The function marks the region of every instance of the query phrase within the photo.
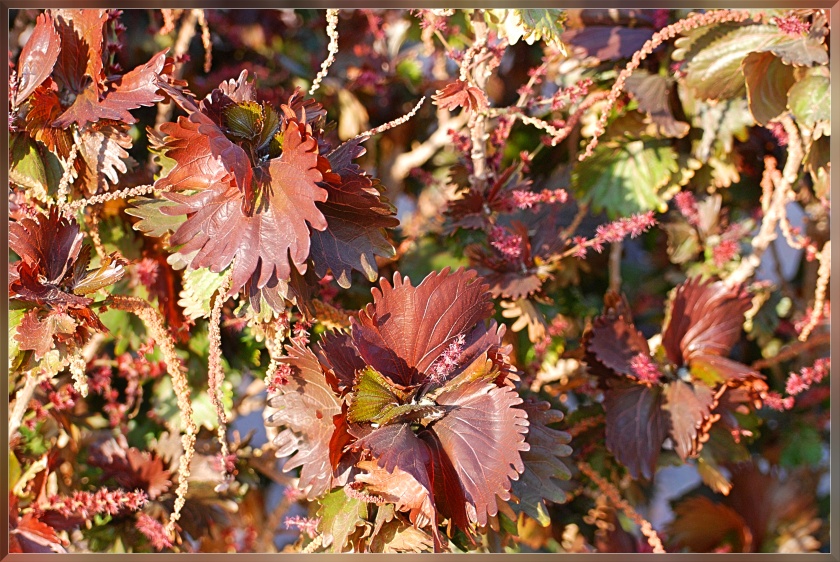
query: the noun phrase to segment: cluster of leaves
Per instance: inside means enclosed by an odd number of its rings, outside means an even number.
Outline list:
[[[830,549],[826,490],[829,412],[830,140],[829,12],[811,9],[746,11],[497,9],[345,10],[145,10],[12,10],[9,61],[9,296],[10,546],[14,552],[804,552]]]

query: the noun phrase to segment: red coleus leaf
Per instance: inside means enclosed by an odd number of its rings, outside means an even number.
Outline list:
[[[525,440],[528,429],[527,411],[517,407],[522,401],[512,386],[506,348],[500,346],[501,331],[484,323],[493,311],[486,286],[479,282],[472,271],[432,273],[416,288],[396,274],[393,287],[385,279],[374,292],[374,302],[353,319],[350,335],[329,334],[320,341],[319,359],[297,343],[288,349],[288,363],[309,382],[306,392],[291,380],[269,404],[285,408],[272,416],[268,423],[287,427],[278,439],[282,455],[298,450],[293,467],[302,465],[301,488],[310,484],[317,473],[325,491],[337,468],[344,473],[350,465],[368,472],[356,475],[356,484],[370,485],[366,493],[395,502],[399,509],[408,511],[415,525],[431,524],[437,547],[441,545],[436,528],[441,516],[469,534],[472,524],[486,525],[498,511],[498,501],[511,499],[511,484],[525,469],[521,453],[530,449]],[[310,403],[315,397],[331,406],[328,410]],[[316,409],[334,416],[317,418]]]
[[[394,215],[394,208],[382,199],[375,181],[364,173],[352,160],[362,155],[365,150],[358,145],[359,141],[349,141],[328,155],[333,179],[322,184],[327,190],[327,201],[316,204],[326,218],[327,228],[321,231],[312,229],[310,257],[313,261],[317,275],[322,278],[330,269],[340,286],[346,288],[350,287],[350,274],[352,270],[360,271],[372,282],[378,277],[375,256],[392,256],[395,250],[385,236],[385,229],[397,226],[399,222]]]
[[[451,222],[451,231],[457,228],[482,229],[489,225],[488,215],[486,209],[500,213],[508,213],[516,209],[511,193],[516,190],[526,190],[530,188],[531,182],[522,178],[521,165],[512,165],[494,177],[493,182],[483,191],[472,188],[466,189],[460,193],[460,197],[449,202],[446,213]]]
[[[17,90],[12,104],[15,108],[23,101],[50,75],[58,57],[61,46],[60,38],[54,27],[51,15],[46,12],[38,16],[34,30],[22,49],[18,60],[17,71]]]
[[[650,387],[618,379],[610,382],[604,397],[604,408],[606,412],[606,447],[628,470],[633,477],[651,479],[656,470],[656,465],[662,444],[668,433],[668,429],[662,411],[662,388],[657,386]]]
[[[299,487],[311,499],[321,496],[336,484],[341,485],[346,481],[347,473],[335,478],[330,460],[330,440],[334,432],[333,417],[340,412],[340,402],[327,383],[318,360],[310,350],[294,342],[286,348],[287,357],[281,360],[292,368],[288,383],[280,387],[279,394],[269,399],[269,405],[279,410],[271,415],[267,423],[284,427],[274,442],[278,446],[277,455],[281,457],[294,454],[286,462],[282,470],[287,471],[302,466]]]
[[[164,468],[163,460],[155,454],[140,450],[133,447],[128,447],[124,437],[120,436],[119,441],[111,439],[93,448],[89,460],[91,464],[103,470],[103,479],[113,478],[121,488],[132,490],[140,489],[146,492],[149,498],[153,500],[169,489],[171,485],[170,471]]]
[[[38,214],[36,218],[25,218],[19,222],[10,222],[9,227],[9,246],[26,263],[37,266],[46,283],[58,283],[63,279],[79,255],[82,245],[83,236],[76,221],[62,216],[57,207],[53,207],[48,215]]]
[[[488,108],[488,101],[486,95],[481,89],[474,86],[470,86],[467,82],[461,80],[458,80],[445,86],[443,90],[439,90],[431,97],[439,107],[450,111],[458,107],[464,107],[470,111],[482,111]]]
[[[606,446],[634,477],[652,478],[661,445],[670,436],[676,453],[683,459],[697,455],[712,426],[723,414],[715,411],[721,398],[728,392],[744,389],[755,403],[766,386],[762,376],[743,364],[724,357],[739,338],[745,312],[750,307],[750,300],[740,287],[731,288],[720,282],[704,281],[694,278],[677,287],[669,313],[669,320],[662,337],[662,351],[651,354],[646,340],[633,324],[625,301],[614,294],[607,295],[605,313],[593,322],[584,339],[585,358],[591,372],[598,376],[600,384],[606,388],[604,406],[607,415]]]
[[[561,458],[569,456],[573,450],[568,444],[571,440],[571,435],[548,426],[561,422],[564,417],[562,411],[551,409],[550,403],[536,401],[531,397],[519,407],[527,413],[529,426],[526,441],[530,448],[520,454],[525,468],[519,479],[513,482],[511,490],[519,502],[513,506],[515,511],[522,511],[544,524],[548,518],[544,500],[563,504],[568,498],[566,491],[558,485],[558,480],[568,480],[572,475]]]
[[[398,384],[417,384],[425,379],[427,370],[453,340],[490,316],[493,306],[486,285],[478,281],[474,272],[459,271],[451,274],[448,268],[439,273],[433,272],[415,289],[408,280],[395,273],[393,286],[383,279],[379,288],[373,288],[374,303],[368,305],[358,318],[352,320],[355,345],[366,364],[385,374]],[[482,333],[488,331],[483,325],[475,328]]]
[[[99,91],[101,81],[104,77],[102,57],[103,27],[108,17],[106,9],[60,9],[53,12],[55,27],[61,37],[61,48],[55,68],[54,76],[65,88],[74,94],[81,94],[89,85]]]
[[[71,106],[52,124],[56,127],[66,127],[75,122],[80,128],[87,123],[94,123],[102,119],[107,119],[132,124],[137,121],[128,111],[143,106],[149,106],[164,99],[162,95],[157,94],[157,81],[165,62],[165,51],[157,54],[146,63],[137,67],[110,84],[107,92],[101,96],[100,88],[92,84],[79,94]]]
[[[510,499],[511,481],[517,479],[525,469],[519,452],[529,450],[529,445],[525,441],[528,425],[526,411],[513,407],[523,402],[515,390],[507,386],[499,387],[478,378],[451,391],[445,391],[435,400],[438,405],[456,407],[433,425],[431,429],[439,439],[442,449],[451,460],[472,507],[467,509],[472,519],[482,526],[487,525],[487,516],[495,516],[498,512],[496,496],[506,501]]]
[[[407,511],[411,522],[418,528],[422,528],[434,523],[436,515],[431,492],[426,488],[412,475],[396,466],[391,472],[383,468],[375,461],[360,461],[357,466],[364,471],[355,476],[355,481],[366,484],[366,491],[379,497],[389,503],[393,503],[397,511]]]
[[[696,356],[704,355],[725,356],[740,338],[745,314],[751,306],[751,299],[741,286],[729,286],[722,281],[704,280],[696,276],[677,288],[670,312],[670,319],[663,333],[662,343],[671,361],[677,365],[687,364]]]
[[[192,268],[211,267],[215,272],[224,269],[238,256],[233,268],[232,294],[249,284],[248,293],[256,295],[267,286],[279,289],[292,277],[292,266],[302,273],[306,271],[310,247],[310,228],[320,231],[327,227],[326,219],[315,203],[326,201],[328,192],[321,186],[330,163],[319,154],[318,142],[312,127],[299,120],[295,108],[284,106],[279,114],[270,105],[253,102],[253,88],[247,85],[244,70],[238,82],[225,83],[198,105],[172,86],[163,88],[191,115],[161,128],[167,135],[164,146],[167,156],[177,162],[170,173],[156,182],[158,188],[169,191],[164,196],[180,204],[164,209],[170,215],[187,214],[187,219],[170,239],[173,245],[185,244],[178,251],[191,256]],[[187,189],[199,191],[190,194],[176,193]]]
[[[66,313],[55,311],[50,313],[43,319],[39,319],[39,312],[36,308],[26,313],[17,329],[15,338],[19,343],[19,348],[23,350],[33,350],[36,361],[40,359],[53,348],[55,338],[69,338],[75,333],[77,326],[73,318]]]
[[[708,437],[708,427],[703,427],[710,421],[711,413],[717,403],[717,399],[711,388],[703,384],[692,384],[677,380],[665,385],[663,393],[662,409],[665,413],[665,421],[669,433],[674,441],[674,449],[683,460],[698,453],[701,445],[700,440]]]
[[[284,280],[291,277],[291,264],[303,271],[309,252],[309,233],[307,223],[318,230],[327,227],[324,217],[314,202],[326,200],[326,191],[317,185],[323,176],[318,169],[317,143],[304,125],[290,120],[282,134],[283,154],[270,161],[267,168],[261,170],[259,179],[264,196],[263,204],[251,215],[243,210],[243,192],[233,184],[221,184],[191,195],[167,193],[166,198],[182,204],[165,210],[169,214],[187,214],[188,218],[170,239],[173,245],[185,244],[179,251],[185,254],[198,250],[190,265],[194,268],[209,267],[214,271],[221,271],[237,257],[233,270],[232,293],[239,291],[253,275],[257,277],[257,287],[262,288],[274,278]]]
[[[10,491],[9,496],[9,553],[67,553],[62,544],[62,540],[54,528],[39,520],[36,514],[30,512],[20,518],[18,511],[18,497]]]
[[[58,88],[54,81],[49,80],[33,92],[29,99],[30,109],[25,118],[25,128],[31,137],[42,143],[51,151],[65,157],[69,154],[74,141],[72,131],[53,127],[52,123],[63,111],[58,94]]]

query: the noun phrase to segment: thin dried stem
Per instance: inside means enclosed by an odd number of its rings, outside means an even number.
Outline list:
[[[621,287],[621,261],[623,245],[621,241],[611,243],[609,258],[609,289],[615,292],[619,292]]]
[[[142,185],[129,188],[123,190],[96,195],[86,199],[81,199],[65,205],[65,210],[73,213],[81,208],[106,202],[119,199],[127,199],[152,193],[155,191],[154,185]]]
[[[769,203],[762,201],[762,206],[767,205],[758,234],[752,239],[752,250],[750,255],[744,257],[738,267],[726,278],[725,282],[730,285],[736,285],[744,282],[752,276],[761,262],[761,258],[768,247],[777,237],[777,226],[787,204],[792,184],[796,181],[803,156],[803,152],[797,126],[789,115],[783,115],[779,119],[788,135],[788,156],[782,173],[765,173],[765,177],[773,178],[774,188]],[[769,181],[764,179],[762,183]]]
[[[79,144],[74,133],[74,142],[67,158],[62,164],[64,168],[64,172],[58,186],[56,199],[57,204],[60,208],[65,205],[70,187],[76,177],[74,167],[78,152]]]
[[[610,111],[617,101],[625,85],[626,81],[640,65],[643,60],[657,49],[663,42],[673,39],[678,35],[690,30],[718,23],[731,22],[742,22],[752,17],[749,11],[727,10],[716,10],[703,13],[693,14],[658,31],[633,56],[618,76],[612,87],[608,96],[608,102],[596,124],[595,131],[583,154],[578,157],[581,162],[592,155],[600,137],[605,131]]]
[[[99,225],[100,219],[98,206],[95,205],[91,207],[91,213],[85,216],[85,221],[88,227],[88,234],[96,252],[100,259],[103,259],[108,255],[101,240]]]
[[[761,370],[798,357],[808,350],[830,343],[831,339],[831,332],[824,332],[813,336],[806,341],[797,341],[781,349],[777,354],[772,357],[755,361],[749,366],[754,370]]]
[[[470,178],[472,186],[480,192],[486,184],[488,172],[487,167],[487,140],[489,136],[486,130],[486,115],[482,113],[471,114],[469,125],[471,138],[471,158],[473,166],[473,172]],[[472,23],[475,34],[475,42],[465,56],[461,66],[461,80],[467,80],[467,68],[473,61],[466,59],[469,54],[475,55],[478,51],[486,48],[489,32],[488,26],[484,19],[483,9],[476,9],[473,14]],[[487,60],[483,60],[474,65],[469,76],[470,81],[480,90],[485,91],[488,79],[491,71]]]
[[[203,69],[205,73],[209,73],[212,65],[212,44],[209,27],[206,20],[205,14],[205,10],[201,9],[195,9],[197,20],[202,32],[202,43],[205,53],[205,57]]]
[[[121,295],[112,295],[110,307],[132,313],[141,319],[159,348],[172,383],[181,417],[181,427],[183,432],[181,439],[183,450],[178,469],[178,485],[172,513],[165,529],[168,535],[174,540],[175,528],[185,502],[189,486],[190,468],[192,458],[194,454],[197,429],[193,416],[189,384],[181,362],[176,353],[174,340],[165,326],[165,320],[157,308],[141,298]]]
[[[323,79],[327,76],[328,70],[335,60],[335,57],[338,52],[338,34],[337,30],[339,9],[328,9],[326,14],[327,26],[326,32],[329,39],[327,58],[323,62],[320,70],[316,76],[308,93],[311,97],[319,88]]]
[[[10,443],[18,431],[30,401],[31,400],[38,385],[43,378],[43,374],[35,374],[37,368],[26,372],[25,377],[25,382],[16,395],[14,404],[11,409],[9,416],[8,429],[8,437]]]
[[[229,448],[227,442],[227,419],[223,401],[223,393],[224,371],[222,364],[221,335],[221,313],[232,278],[233,268],[230,267],[214,299],[209,322],[209,347],[208,370],[208,384],[211,401],[216,411],[219,425],[217,434],[221,449],[222,464],[226,467],[229,454]]]
[[[639,526],[642,533],[647,539],[648,544],[652,547],[654,553],[666,553],[663,544],[657,533],[653,528],[650,522],[645,519],[622,497],[617,489],[610,483],[599,475],[590,465],[585,462],[578,462],[579,469],[599,488],[615,507],[620,509]]]
[[[195,35],[198,18],[197,12],[202,10],[189,10],[183,20],[173,47],[172,55],[175,60],[180,59],[187,51],[191,42]],[[155,128],[170,120],[174,109],[175,103],[159,103],[157,106],[157,114],[155,122]],[[174,28],[174,22],[181,14],[182,10],[162,10],[164,17],[164,29],[167,29],[167,33]],[[172,78],[176,80],[182,78],[184,71],[184,64],[179,64],[175,66]],[[170,12],[168,20],[167,18],[167,12]]]
[[[807,323],[803,328],[799,336],[799,340],[803,342],[807,340],[813,330],[823,315],[823,311],[825,307],[826,295],[831,273],[831,241],[829,240],[824,245],[822,250],[818,255],[819,265],[813,308],[813,312]]]
[[[373,136],[405,123],[411,119],[419,110],[426,98],[423,96],[410,112],[400,117],[389,122],[367,131],[363,132],[356,136],[353,140],[357,139],[361,139],[365,140]]]

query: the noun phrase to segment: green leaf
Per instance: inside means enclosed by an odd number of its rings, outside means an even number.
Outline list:
[[[321,505],[317,513],[319,518],[318,529],[323,535],[323,545],[327,547],[327,552],[336,553],[342,552],[348,540],[358,526],[363,525],[368,514],[368,505],[359,499],[351,498],[341,488],[328,494],[318,501]]]
[[[804,465],[815,465],[820,462],[823,454],[823,442],[817,429],[809,426],[803,426],[788,432],[785,438],[780,458],[780,464],[785,467],[792,468]]]
[[[184,314],[195,321],[199,318],[209,318],[212,306],[212,298],[216,294],[223,284],[225,272],[215,273],[206,268],[200,268],[193,270],[189,270],[184,273],[183,278],[184,287],[179,294],[180,298],[177,304],[184,309]]]
[[[369,365],[359,375],[359,379],[354,389],[353,400],[348,409],[347,418],[351,423],[368,422],[383,424],[387,423],[396,417],[428,409],[424,406],[417,404],[402,404],[408,395],[397,387],[390,380]]]
[[[751,25],[737,29],[714,41],[707,47],[701,50],[686,66],[686,83],[700,99],[726,99],[743,95],[745,90],[744,78],[741,68],[742,62],[748,54],[785,41],[788,37],[773,25]]]
[[[638,140],[625,143],[602,143],[597,147],[593,156],[578,165],[572,175],[572,183],[582,199],[590,203],[596,213],[604,209],[611,218],[652,210],[665,211],[666,205],[659,193],[660,189],[668,183],[678,167],[676,153],[667,142]]]
[[[14,364],[14,360],[19,352],[19,343],[15,337],[18,325],[20,324],[24,315],[27,311],[27,309],[19,304],[12,302],[9,307],[8,320],[9,324],[8,325],[9,330],[8,334],[9,348],[8,346],[9,351],[8,355],[10,368]]]
[[[176,206],[178,204],[169,200],[144,197],[139,197],[129,201],[130,206],[125,209],[126,214],[142,219],[133,225],[134,229],[152,237],[159,237],[169,232],[174,232],[186,219],[186,215],[178,215],[172,216],[162,213],[163,208]]]
[[[812,74],[797,82],[789,91],[787,105],[797,120],[807,125],[813,125],[819,121],[829,121],[831,108],[831,94],[830,77]]]
[[[767,48],[766,50],[771,52],[779,57],[786,65],[803,66],[827,65],[829,61],[827,49],[824,43],[824,37],[813,37],[809,35],[803,35],[805,36],[793,38]]]
[[[11,453],[9,456],[9,458],[8,490],[13,490],[16,484],[20,478],[22,474],[21,466],[15,454]]]
[[[796,82],[793,68],[783,63],[781,59],[769,52],[758,52],[747,55],[742,64],[742,69],[745,77],[749,109],[756,122],[761,125],[765,125],[785,111],[788,97],[788,91]]]
[[[530,45],[535,41],[543,40],[548,43],[560,43],[560,36],[563,31],[563,22],[565,19],[565,11],[560,9],[519,9],[514,11],[519,15],[521,23],[525,30],[524,37]]]
[[[45,166],[37,147],[36,143],[24,134],[15,134],[10,136],[10,161],[9,178],[11,182],[29,189],[38,189],[48,192],[48,180]]]

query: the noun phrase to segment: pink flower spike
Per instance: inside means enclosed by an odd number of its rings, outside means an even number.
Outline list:
[[[647,354],[643,353],[638,353],[631,361],[631,368],[640,381],[647,384],[654,384],[658,383],[661,376],[660,370]]]

